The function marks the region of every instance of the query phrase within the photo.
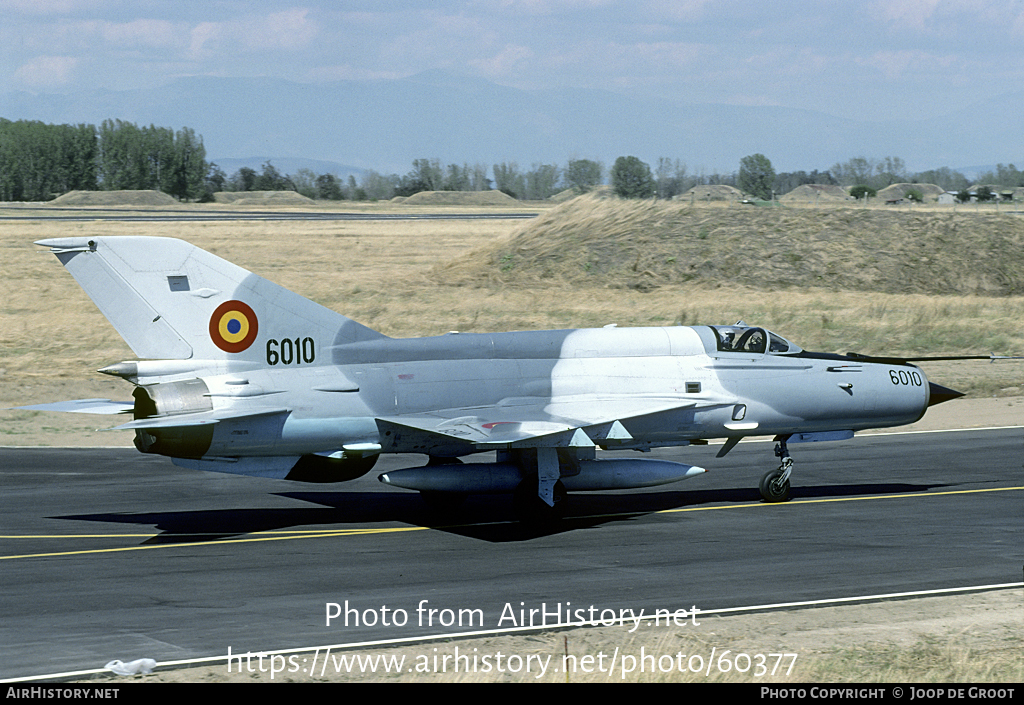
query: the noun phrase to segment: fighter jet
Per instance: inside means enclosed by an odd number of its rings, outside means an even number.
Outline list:
[[[174,464],[187,468],[293,480],[346,481],[368,473],[381,453],[423,454],[425,465],[380,474],[380,482],[421,492],[426,500],[443,508],[472,493],[510,493],[521,520],[541,523],[564,515],[568,492],[636,488],[670,483],[704,473],[704,468],[664,460],[611,456],[595,451],[640,451],[726,439],[717,456],[725,456],[744,436],[774,436],[780,464],[765,474],[758,489],[766,503],[788,500],[793,466],[789,443],[849,439],[856,431],[913,423],[931,406],[963,395],[934,383],[909,359],[807,352],[774,332],[748,324],[450,334],[416,339],[392,339],[182,240],[150,237],[51,238],[37,242],[55,254],[139,358],[100,369],[135,385],[131,403],[92,399],[21,408],[133,415],[116,429],[134,430],[137,450],[170,457]],[[462,457],[495,452],[486,462],[462,462]]]

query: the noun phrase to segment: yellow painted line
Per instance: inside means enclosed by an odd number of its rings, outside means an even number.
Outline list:
[[[480,526],[496,523],[512,523],[508,522],[486,522],[481,524],[441,526],[423,526],[357,529],[282,531],[267,532],[250,538],[230,539],[195,542],[174,542],[152,545],[0,556],[0,560],[52,557],[200,546],[205,547],[233,544],[316,538],[321,538],[424,531],[462,526]],[[824,499],[799,500],[780,503],[751,503],[704,507],[689,507],[656,511],[649,514],[661,514],[761,507],[765,507],[887,499],[896,499],[1024,490],[1024,486],[922,493]],[[175,534],[124,534],[120,535],[69,535],[4,537],[0,538],[30,538],[143,537],[150,538],[160,536],[173,537]],[[608,514],[569,518],[569,520],[621,516],[640,516],[649,512],[629,512],[618,514]]]
[[[821,503],[829,503],[887,499],[898,499],[922,497],[934,497],[948,495],[983,493],[987,492],[1012,491],[1024,490],[1024,486],[1018,487],[988,488],[968,490],[885,495],[824,499],[794,500],[778,503],[760,503],[706,507],[682,508],[663,510],[655,513],[671,513],[695,511],[703,511],[721,509],[733,509],[747,507],[773,507]]]
[[[152,545],[83,550],[52,552],[4,556],[0,556],[0,560],[51,557],[121,552],[199,546],[207,547],[220,545],[301,539],[405,532],[429,530],[434,527],[417,527],[351,529],[295,534],[290,534],[279,536],[267,536],[252,538],[230,539],[196,542],[175,542]]]
[[[30,534],[18,535],[0,535],[0,540],[5,539],[58,539],[81,538],[151,538],[161,536],[206,536],[220,534],[242,533],[227,531],[207,531],[205,532],[170,533],[135,533],[113,534],[46,534],[34,535]],[[364,529],[320,529],[318,530],[277,530],[253,532],[243,532],[253,536],[278,536],[312,534],[316,535],[342,533],[349,531],[363,533]]]
[[[573,517],[569,519],[592,519],[606,517],[632,517],[645,515],[722,510],[761,507],[781,507],[785,506],[832,502],[844,502],[877,499],[892,499],[922,497],[930,497],[955,494],[966,494],[1003,491],[1024,490],[1024,486],[953,491],[907,494],[900,494],[827,499],[795,500],[779,503],[752,502],[740,504],[698,507],[687,507],[672,509],[659,510],[652,512],[637,511]]]
[[[0,539],[57,539],[80,538],[150,538],[161,535],[156,533],[149,533],[145,534],[70,534],[40,535],[0,535]]]

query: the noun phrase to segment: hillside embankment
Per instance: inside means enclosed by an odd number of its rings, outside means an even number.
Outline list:
[[[47,205],[64,207],[71,206],[174,206],[179,205],[179,201],[168,194],[155,190],[84,191],[79,189],[64,194],[47,203]]]
[[[814,210],[741,206],[711,207],[666,201],[634,201],[581,197],[558,206],[520,228],[507,240],[492,243],[435,269],[437,278],[447,283],[467,285],[497,283],[514,286],[566,284],[647,290],[664,285],[694,283],[715,287],[744,287],[760,291],[797,290],[857,291],[896,294],[1011,296],[1024,294],[1024,218],[1014,214],[916,212],[844,207]]]

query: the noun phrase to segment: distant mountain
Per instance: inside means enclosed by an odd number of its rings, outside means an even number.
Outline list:
[[[313,159],[383,172],[407,173],[416,158],[438,158],[444,163],[495,163],[512,160],[527,168],[534,163],[564,164],[570,158],[600,159],[609,167],[617,156],[634,155],[653,164],[660,155],[686,162],[691,173],[736,171],[741,157],[758,152],[768,155],[777,171],[824,169],[855,156],[901,156],[912,171],[962,164],[1014,162],[1012,135],[1021,133],[1024,91],[923,121],[864,122],[783,107],[749,107],[685,103],[685,95],[676,100],[639,100],[613,91],[586,89],[522,90],[444,71],[431,71],[398,80],[343,81],[314,85],[262,78],[182,78],[160,88],[126,91],[96,91],[62,95],[31,95],[23,92],[0,95],[0,117],[60,123],[98,123],[107,118],[178,128],[188,125],[202,135],[209,155],[222,155],[219,165],[249,155],[272,154],[275,166],[286,173],[285,158]]]

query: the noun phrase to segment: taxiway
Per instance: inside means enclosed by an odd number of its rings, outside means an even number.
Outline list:
[[[368,476],[339,485],[311,485],[180,470],[163,458],[141,455],[131,449],[0,449],[1,514],[0,565],[0,679],[99,667],[111,659],[153,658],[162,661],[235,653],[466,631],[465,626],[418,625],[416,608],[479,610],[486,629],[496,628],[506,606],[532,608],[556,604],[605,609],[704,609],[1001,583],[1021,580],[1023,429],[1015,428],[857,437],[849,442],[794,445],[793,501],[772,506],[759,501],[756,482],[774,460],[768,443],[742,443],[724,459],[714,459],[717,446],[664,450],[655,455],[707,467],[710,472],[693,480],[643,491],[572,494],[569,518],[549,532],[527,532],[514,522],[508,497],[471,497],[457,516],[431,514],[416,493],[388,488],[375,480],[379,472],[419,462],[407,456],[385,456]],[[325,604],[347,602],[359,610],[406,610],[407,625],[325,625]]]

